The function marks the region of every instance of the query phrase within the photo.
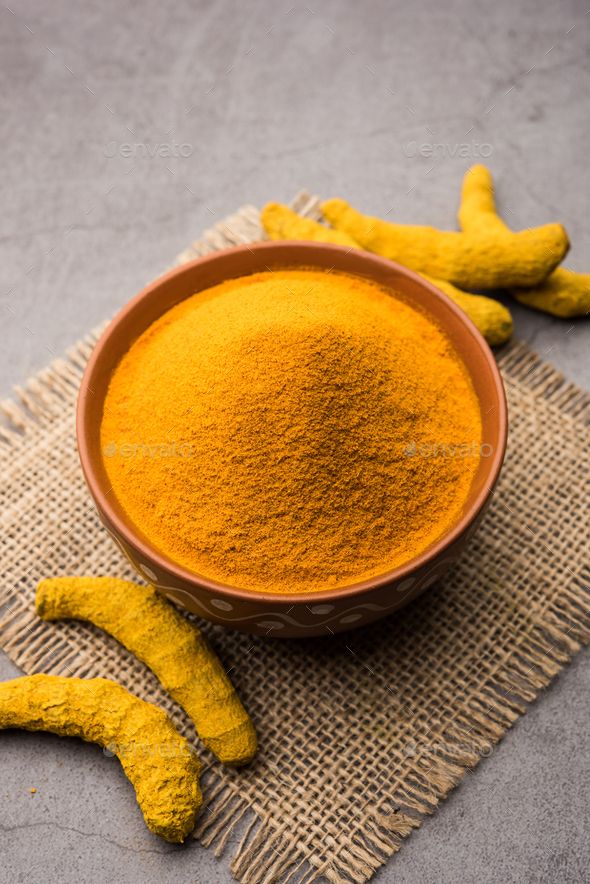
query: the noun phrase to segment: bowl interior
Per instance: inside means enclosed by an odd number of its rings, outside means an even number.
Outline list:
[[[211,588],[222,594],[252,598],[253,592],[218,584],[173,562],[153,547],[149,539],[128,518],[112,492],[103,461],[100,443],[100,429],[104,401],[113,370],[134,341],[163,313],[185,298],[228,279],[257,272],[296,266],[345,272],[369,278],[394,290],[409,302],[420,306],[438,322],[456,347],[470,374],[481,407],[483,434],[482,456],[460,519],[454,527],[417,558],[396,569],[360,584],[312,593],[313,600],[331,598],[402,578],[440,553],[465,531],[484,505],[497,478],[503,459],[506,441],[506,407],[502,381],[491,351],[477,330],[462,312],[440,291],[413,272],[379,257],[333,245],[296,242],[257,243],[213,254],[173,270],[150,285],[120,311],[98,342],[88,364],[80,390],[77,419],[78,444],[83,471],[95,501],[105,517],[131,545],[149,555],[168,571],[186,581]],[[256,597],[285,601],[290,595],[257,592]],[[302,599],[300,592],[292,597]]]

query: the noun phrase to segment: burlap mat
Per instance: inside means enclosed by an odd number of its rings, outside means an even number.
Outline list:
[[[338,637],[291,642],[249,637],[204,624],[255,720],[261,747],[257,761],[245,771],[225,770],[205,756],[206,809],[202,814],[197,837],[221,852],[233,833],[242,833],[231,865],[236,878],[247,883],[292,880],[366,881],[411,831],[491,748],[540,691],[590,636],[589,593],[584,582],[590,539],[590,454],[588,438],[589,398],[521,345],[513,345],[499,356],[510,404],[511,430],[507,461],[492,504],[468,551],[449,577],[406,610],[376,625]],[[90,626],[74,623],[46,624],[36,619],[33,608],[34,587],[40,577],[64,574],[111,574],[134,578],[125,559],[101,527],[81,477],[75,446],[74,409],[79,379],[95,338],[93,334],[17,391],[17,400],[5,403],[0,462],[3,489],[2,520],[1,646],[23,671],[111,677],[170,711],[179,727],[190,736],[192,729],[149,672],[112,640]],[[221,247],[262,238],[256,210],[247,207],[209,233],[180,259]],[[302,196],[298,208],[310,215],[317,214],[317,202]]]

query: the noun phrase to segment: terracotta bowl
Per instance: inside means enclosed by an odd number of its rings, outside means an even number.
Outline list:
[[[442,577],[464,549],[481,516],[498,477],[505,451],[507,428],[506,404],[501,377],[490,349],[472,323],[444,294],[410,270],[379,257],[333,245],[295,242],[258,243],[211,254],[179,267],[152,283],[124,307],[107,328],[95,348],[84,375],[78,400],[77,433],[82,469],[102,522],[140,575],[175,602],[203,618],[231,628],[274,637],[301,637],[326,635],[364,625],[400,609]],[[378,577],[341,588],[302,594],[255,592],[217,583],[190,571],[159,552],[124,513],[113,494],[103,464],[100,442],[101,415],[111,373],[134,340],[165,311],[194,293],[232,278],[268,269],[298,266],[324,268],[360,275],[392,288],[433,316],[455,344],[470,373],[481,406],[485,452],[460,519],[454,527],[417,558]]]

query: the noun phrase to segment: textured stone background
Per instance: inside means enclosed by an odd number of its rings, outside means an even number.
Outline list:
[[[590,269],[590,233],[587,218],[590,99],[589,16],[585,2],[508,2],[326,2],[311,6],[255,2],[104,2],[88,4],[15,0],[0,10],[0,130],[3,144],[0,285],[0,395],[40,367],[125,302],[207,226],[242,204],[289,198],[303,185],[324,195],[343,195],[366,210],[408,222],[453,226],[462,172],[474,161],[485,160],[496,175],[500,205],[515,228],[560,219],[566,222],[573,244],[569,266]],[[590,654],[586,652],[560,677],[548,693],[376,879],[381,882],[576,882],[588,879],[588,786]],[[52,737],[10,732],[0,736],[0,882],[39,881],[161,883],[230,881],[227,865],[195,845],[175,850],[147,833],[118,764],[93,747]],[[582,385],[590,388],[590,322],[560,322],[515,307],[518,334]],[[0,654],[0,679],[17,673]]]

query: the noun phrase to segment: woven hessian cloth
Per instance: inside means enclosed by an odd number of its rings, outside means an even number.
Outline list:
[[[498,357],[509,399],[510,435],[506,462],[490,508],[469,547],[452,573],[406,610],[363,630],[325,639],[286,641],[250,637],[202,623],[258,727],[260,755],[247,770],[225,770],[203,751],[205,803],[196,836],[221,853],[232,834],[241,833],[231,866],[236,878],[249,884],[289,881],[365,882],[462,778],[467,769],[473,768],[590,636],[588,573],[590,534],[590,496],[589,397],[519,343],[502,350]],[[179,729],[193,740],[194,732],[181,710],[172,703],[150,672],[119,645],[92,626],[74,622],[43,623],[34,614],[34,591],[40,577],[70,574],[137,577],[100,523],[83,481],[76,450],[74,420],[77,388],[96,335],[91,335],[21,388],[2,408],[4,423],[0,431],[2,581],[0,587],[0,645],[22,671],[109,677],[169,711]],[[180,262],[211,250],[263,238],[256,209],[248,206],[212,230],[180,257]],[[304,214],[317,218],[318,201],[301,195],[296,206]]]

